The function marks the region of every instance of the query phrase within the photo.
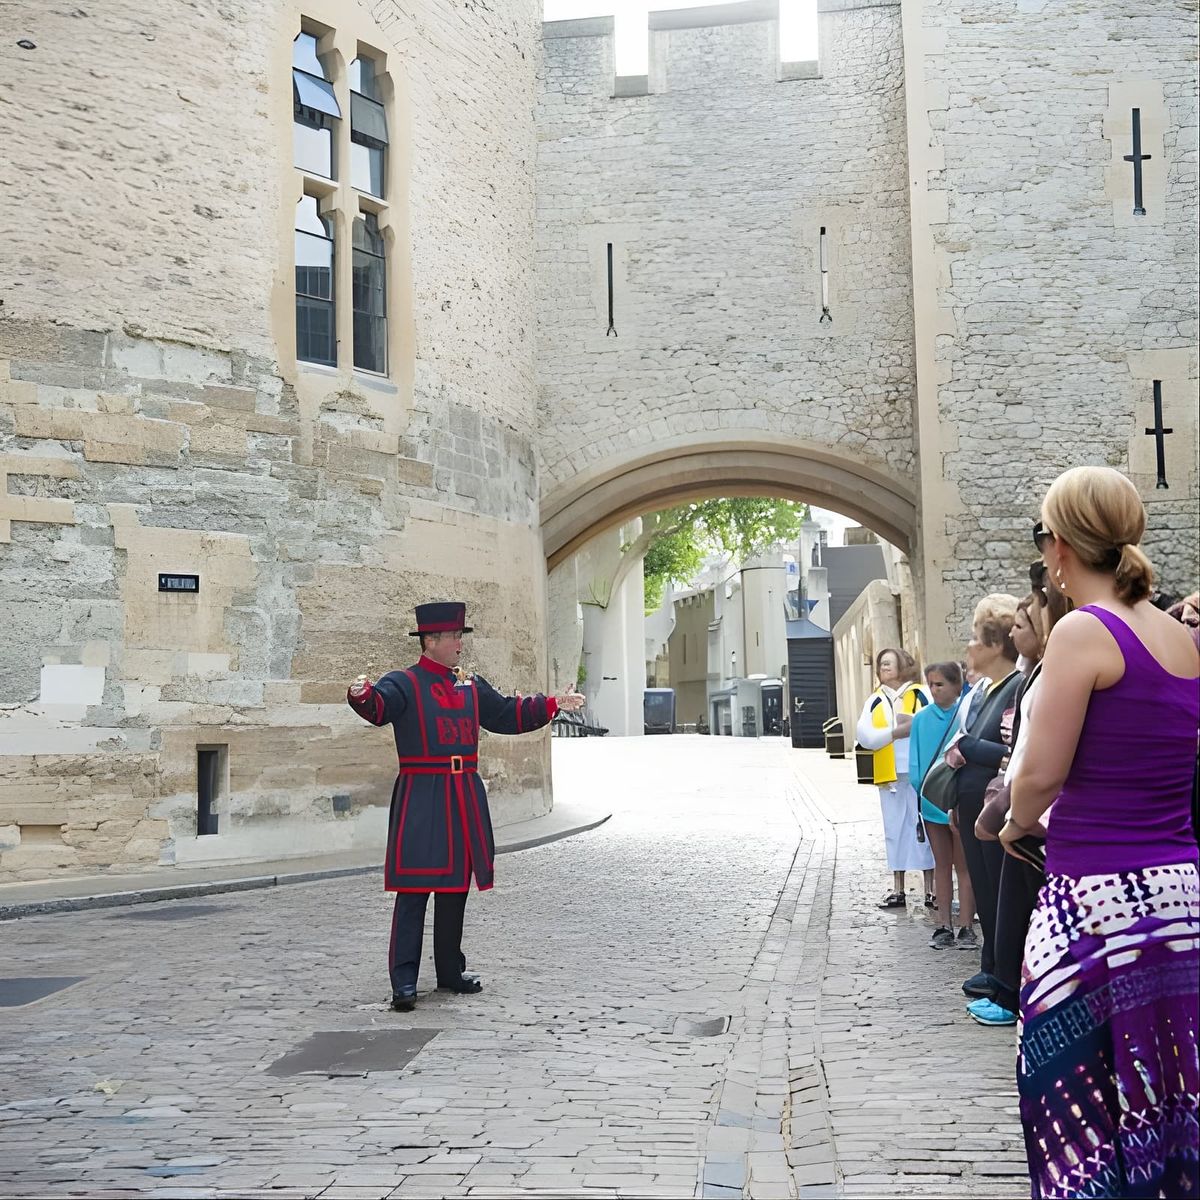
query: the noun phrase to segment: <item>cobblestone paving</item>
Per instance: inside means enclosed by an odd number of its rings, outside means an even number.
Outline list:
[[[84,982],[23,1008],[0,1009],[0,1194],[16,1196],[294,1197],[353,1200],[411,1196],[1015,1196],[1027,1193],[1013,1086],[1013,1031],[980,1029],[965,1018],[959,984],[978,964],[967,952],[928,950],[929,919],[919,904],[900,914],[874,908],[887,886],[874,790],[855,787],[849,765],[773,742],[683,737],[555,743],[556,784],[563,792],[611,795],[614,818],[598,830],[500,860],[497,889],[468,904],[466,952],[488,989],[470,998],[427,992],[413,1015],[388,1012],[385,958],[390,899],[367,877],[212,897],[184,920],[133,920],[126,909],[37,917],[1,926],[5,976],[87,976]],[[401,1071],[277,1076],[267,1070],[315,1032],[420,1029],[436,1035]]]

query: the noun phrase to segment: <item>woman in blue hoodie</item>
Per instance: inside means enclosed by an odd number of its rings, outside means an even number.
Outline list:
[[[921,785],[930,768],[955,737],[963,694],[963,674],[957,662],[931,664],[924,673],[933,701],[913,717],[910,738],[910,780],[918,793],[920,813],[935,860],[934,873],[938,923],[929,943],[935,949],[949,948],[957,944],[974,948],[979,944],[973,929],[974,897],[958,831],[951,826],[948,815],[933,805],[920,794]],[[953,893],[952,871],[957,874],[959,897],[958,931],[957,938],[951,926],[951,905]]]

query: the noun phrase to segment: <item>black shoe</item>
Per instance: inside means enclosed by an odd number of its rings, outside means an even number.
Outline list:
[[[478,976],[470,973],[463,973],[458,979],[444,982],[439,980],[437,987],[439,991],[448,991],[455,994],[473,994],[481,992],[483,988],[482,982]]]
[[[409,985],[392,994],[390,1007],[393,1011],[410,1012],[415,1009],[417,995],[415,985]]]
[[[984,972],[980,971],[963,983],[962,990],[968,996],[983,998],[994,998],[997,988],[997,984],[993,977]]]

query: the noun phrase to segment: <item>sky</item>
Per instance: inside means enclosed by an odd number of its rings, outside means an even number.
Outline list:
[[[559,20],[610,15],[615,17],[617,75],[638,75],[646,73],[647,46],[646,15],[648,11],[709,6],[701,0],[553,0],[544,0],[544,20]],[[782,61],[809,61],[816,58],[816,0],[780,0],[780,48]]]

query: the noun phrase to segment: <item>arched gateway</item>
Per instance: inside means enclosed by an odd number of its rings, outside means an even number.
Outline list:
[[[547,493],[541,503],[542,530],[548,569],[552,570],[594,536],[633,517],[689,500],[715,495],[779,496],[838,510],[870,528],[907,553],[916,535],[916,500],[910,485],[892,478],[884,469],[838,454],[830,448],[779,437],[702,435],[669,441],[650,451],[636,451],[604,462]]]
[[[784,497],[839,511],[871,529],[918,561],[920,551],[910,225],[899,13],[865,18],[878,45],[863,54],[860,16],[837,14],[829,79],[779,80],[774,6],[753,2],[651,17],[650,74],[638,96],[625,80],[614,89],[611,21],[570,21],[543,27],[547,69],[539,113],[538,195],[540,521],[550,579],[548,616],[552,670],[574,670],[568,625],[629,645],[629,661],[609,662],[604,676],[632,679],[643,638],[629,629],[637,606],[605,592],[613,579],[599,549],[575,570],[575,590],[562,583],[560,569],[598,533],[685,500],[722,495]],[[597,607],[620,629],[596,629]]]

